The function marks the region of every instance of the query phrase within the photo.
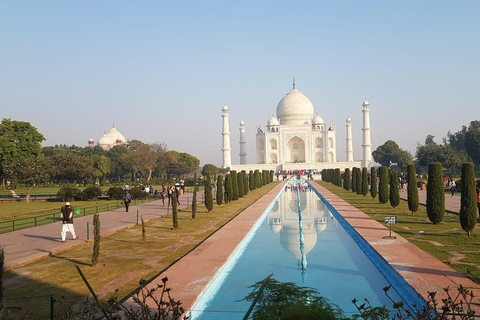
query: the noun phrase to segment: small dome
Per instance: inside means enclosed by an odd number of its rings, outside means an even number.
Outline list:
[[[245,124],[246,123],[242,120],[240,123],[240,126],[244,126]]]
[[[115,141],[110,137],[106,134],[105,134],[97,140],[97,145],[102,147],[107,147],[115,145]]]
[[[222,111],[229,111],[229,109],[226,104],[225,104],[223,108],[222,107]]]
[[[318,115],[316,115],[313,120],[312,124],[315,125],[317,125],[324,124],[324,120]]]
[[[92,138],[90,138],[89,141],[89,143],[94,143],[94,139]]]
[[[362,106],[367,107],[369,104],[369,102],[365,99],[362,105]]]
[[[278,126],[279,124],[279,123],[278,119],[273,116],[268,120],[267,125],[268,126]]]
[[[278,224],[274,225],[270,225],[270,229],[276,234],[277,234],[282,230],[282,226],[281,224]]]
[[[351,118],[349,116],[346,121],[349,122],[351,122]]]
[[[277,118],[281,121],[282,125],[301,125],[305,123],[305,119],[313,119],[314,110],[313,105],[310,100],[306,97],[299,91],[295,87],[278,103],[276,111],[277,113]]]

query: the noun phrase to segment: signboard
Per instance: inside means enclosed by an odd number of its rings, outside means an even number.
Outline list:
[[[385,224],[391,224],[389,225],[396,224],[396,217],[394,216],[389,216],[384,218],[385,220],[384,219]]]
[[[80,209],[76,209],[76,214],[80,214]]]

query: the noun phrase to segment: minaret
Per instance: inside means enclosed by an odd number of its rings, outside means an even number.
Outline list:
[[[239,131],[240,129],[240,164],[242,165],[247,164],[246,159],[247,154],[246,153],[246,146],[245,129],[245,125],[244,121],[241,121]]]
[[[346,140],[347,145],[346,148],[346,161],[349,162],[353,162],[353,146],[352,129],[351,118],[348,117],[346,121],[346,131],[347,129],[346,136],[347,137]]]
[[[365,99],[362,105],[363,109],[363,129],[362,127],[363,135],[363,142],[362,146],[363,150],[363,154],[362,167],[369,167],[372,162],[372,150],[371,137],[370,118],[369,113],[370,111],[369,106],[369,102]]]
[[[223,126],[222,135],[223,139],[222,144],[223,159],[222,168],[226,169],[227,168],[231,167],[232,163],[231,162],[231,154],[230,141],[229,120],[229,110],[226,104],[222,109]]]

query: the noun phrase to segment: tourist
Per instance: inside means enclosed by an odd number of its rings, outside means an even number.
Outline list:
[[[73,223],[73,211],[70,206],[70,202],[66,202],[65,206],[61,208],[62,228],[61,234],[62,242],[66,242],[66,235],[67,231],[71,233],[73,240],[76,240],[77,238],[75,234]]]
[[[477,204],[478,212],[479,212],[477,216],[477,219],[480,218],[480,189],[477,189]]]
[[[454,181],[452,180],[454,179],[452,179],[449,186],[450,186],[450,192],[451,190],[452,199],[455,195],[456,189],[456,185]]]
[[[128,191],[129,190],[125,190],[124,203],[126,210],[127,213],[129,209],[129,204],[131,203],[132,199],[131,193],[130,195]]]

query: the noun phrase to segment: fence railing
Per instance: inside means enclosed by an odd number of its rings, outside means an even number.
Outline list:
[[[17,219],[4,221],[0,221],[0,233],[5,233],[17,230],[43,225],[61,220],[61,212],[51,212],[49,213],[32,217]],[[85,216],[93,214],[112,210],[117,209],[123,207],[123,202],[117,202],[115,203],[110,203],[87,207],[75,210],[75,216]],[[150,198],[136,199],[132,201],[131,205],[139,204],[156,200],[159,198]],[[56,211],[59,209],[55,209]]]

